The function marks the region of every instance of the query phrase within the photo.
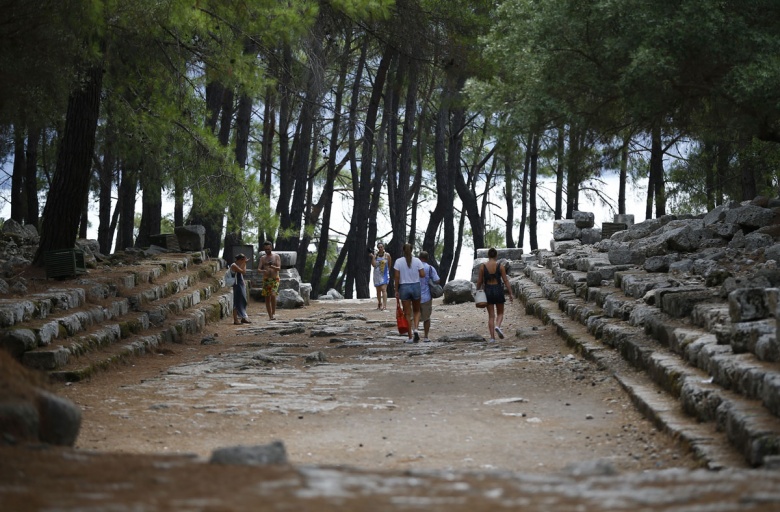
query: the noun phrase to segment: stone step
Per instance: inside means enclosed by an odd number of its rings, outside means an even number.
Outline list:
[[[0,329],[7,329],[34,319],[44,320],[58,311],[65,311],[83,306],[89,302],[98,302],[105,299],[122,295],[121,290],[129,290],[141,284],[152,283],[167,273],[180,271],[194,264],[208,263],[209,266],[220,265],[220,260],[208,260],[204,252],[200,251],[195,253],[161,255],[152,261],[147,260],[137,265],[127,266],[127,273],[115,273],[109,278],[101,275],[100,269],[90,270],[87,275],[67,281],[68,288],[55,286],[41,293],[30,294],[21,300],[13,299],[0,299]]]
[[[22,354],[21,359],[24,364],[31,367],[46,370],[56,370],[66,365],[73,359],[104,348],[119,341],[145,332],[152,326],[162,326],[170,315],[178,315],[208,299],[221,290],[221,285],[213,279],[211,283],[203,283],[202,288],[186,289],[174,295],[161,298],[152,303],[148,303],[145,311],[131,311],[113,318],[113,323],[94,323],[91,317],[84,315],[80,319],[78,332],[70,333],[55,342],[26,351]]]
[[[175,259],[165,265],[172,271],[168,272],[155,272],[153,268],[162,269],[163,264],[155,263],[144,271],[136,274],[168,281],[158,284],[147,284],[144,290],[132,293],[127,297],[118,297],[101,300],[100,304],[86,305],[74,309],[68,308],[65,313],[52,312],[43,318],[30,318],[0,333],[0,345],[21,360],[25,352],[50,345],[57,340],[78,336],[93,327],[118,318],[132,310],[150,309],[151,322],[172,308],[170,304],[161,302],[166,298],[198,284],[202,279],[211,277],[212,287],[219,284],[213,277],[221,265],[219,261],[191,266],[188,259]],[[61,293],[66,297],[82,297],[83,288],[75,288],[72,293]],[[212,292],[209,286],[203,289],[207,297]],[[181,300],[185,302],[194,300],[186,295]],[[154,301],[160,303],[155,307],[149,307]],[[137,289],[135,282],[130,291]],[[99,339],[103,339],[104,335],[98,334]],[[125,292],[124,288],[120,288],[119,292]],[[79,340],[76,344],[81,344],[84,340]],[[184,272],[180,270],[190,268]]]
[[[217,322],[232,315],[232,292],[228,293],[216,294],[181,313],[169,316],[160,326],[151,326],[140,333],[109,344],[98,350],[88,352],[49,372],[50,376],[56,380],[72,382],[86,379],[101,371],[107,371],[116,365],[132,358],[156,352],[164,343],[181,343],[185,336],[202,332],[206,325]]]
[[[701,458],[703,464],[712,469],[743,467],[748,465],[747,460],[729,440],[725,433],[717,429],[717,424],[713,422],[702,422],[688,414],[683,408],[681,401],[671,394],[661,389],[648,373],[632,366],[622,357],[620,352],[594,337],[587,327],[572,319],[557,308],[557,303],[544,298],[540,288],[526,280],[515,282],[515,293],[526,304],[526,311],[543,319],[546,323],[555,327],[557,332],[580,354],[612,372],[640,410],[661,430],[669,433]],[[625,328],[620,321],[602,317],[606,322]]]
[[[515,284],[517,295],[526,302],[526,310],[555,325],[558,332],[572,344],[582,344],[581,340],[594,336],[662,388],[686,414],[725,433],[730,443],[739,450],[750,465],[760,466],[765,458],[780,454],[780,419],[776,415],[778,390],[775,383],[780,381],[780,373],[770,365],[762,365],[748,354],[734,355],[729,346],[718,345],[714,336],[701,329],[695,332],[684,330],[681,322],[662,313],[650,317],[656,329],[629,323],[620,315],[599,314],[598,306],[588,306],[584,300],[550,283],[551,274],[534,269],[527,272],[534,277]],[[549,311],[553,303],[564,314]]]

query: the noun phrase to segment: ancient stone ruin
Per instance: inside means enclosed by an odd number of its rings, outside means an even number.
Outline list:
[[[780,239],[780,201],[759,198],[745,203],[730,202],[700,216],[666,216],[634,224],[624,221],[625,228],[602,240],[589,214],[576,213],[575,219],[556,221],[551,250],[540,250],[511,265],[515,274],[522,267],[522,277],[512,277],[513,292],[526,303],[526,311],[556,325],[560,333],[585,356],[597,361],[620,355],[647,378],[654,391],[645,392],[627,376],[621,381],[639,406],[663,427],[682,438],[713,467],[721,466],[714,448],[720,435],[738,449],[751,466],[776,466],[780,452],[780,353],[779,335]],[[702,428],[697,431],[676,429],[674,415],[679,412],[696,419]],[[662,388],[670,399],[665,402],[655,389]]]

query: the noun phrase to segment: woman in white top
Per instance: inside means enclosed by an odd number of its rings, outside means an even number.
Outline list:
[[[409,242],[403,245],[403,257],[396,260],[394,264],[394,279],[396,291],[396,299],[401,300],[404,313],[410,326],[407,343],[419,343],[419,334],[416,327],[419,323],[421,291],[420,279],[425,277],[424,267],[420,259],[412,256],[412,246]],[[413,332],[411,326],[415,327]]]

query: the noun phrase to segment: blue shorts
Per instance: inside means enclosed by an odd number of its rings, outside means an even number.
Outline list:
[[[421,286],[419,282],[415,283],[400,284],[398,292],[400,300],[421,300]]]

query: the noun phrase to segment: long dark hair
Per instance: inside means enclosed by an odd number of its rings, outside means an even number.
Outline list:
[[[404,257],[406,260],[408,266],[411,267],[412,259],[412,245],[408,242],[403,245],[403,249]]]

